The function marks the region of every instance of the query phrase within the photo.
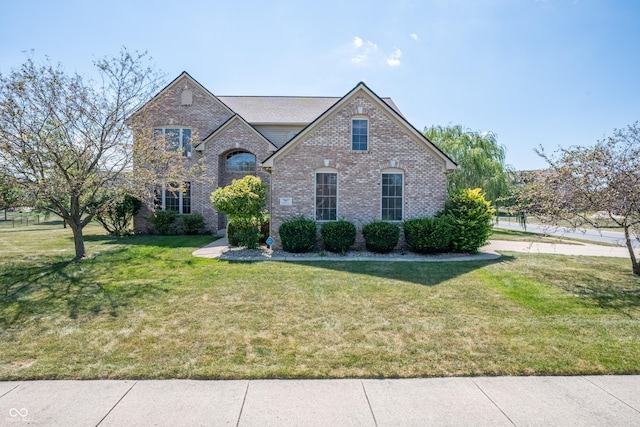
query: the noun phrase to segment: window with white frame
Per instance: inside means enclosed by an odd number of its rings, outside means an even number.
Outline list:
[[[402,221],[403,217],[403,174],[399,172],[387,172],[382,173],[381,198],[381,219],[385,221]]]
[[[191,214],[191,182],[185,182],[180,188],[173,184],[169,189],[165,184],[156,189],[156,209],[176,211],[181,214]]]
[[[171,151],[180,151],[184,157],[191,157],[192,149],[191,139],[192,133],[191,129],[178,127],[159,127],[154,129],[154,135],[163,136],[167,142],[167,149]]]
[[[255,155],[245,151],[234,151],[226,155],[226,164],[225,168],[227,172],[243,172],[248,173],[255,174],[256,170],[256,159]]]
[[[316,179],[315,206],[315,219],[318,221],[333,221],[337,219],[337,172],[316,172]]]
[[[365,118],[353,118],[352,121],[351,143],[351,147],[352,151],[368,151],[368,134],[369,120]]]

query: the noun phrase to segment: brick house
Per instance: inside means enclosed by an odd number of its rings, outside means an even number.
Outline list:
[[[177,210],[181,213],[201,213],[210,231],[224,230],[227,218],[216,212],[210,202],[210,194],[218,187],[249,174],[259,176],[269,187],[267,207],[271,215],[271,234],[275,241],[274,248],[279,247],[278,227],[288,218],[300,215],[315,219],[319,223],[343,218],[353,222],[358,226],[376,219],[399,221],[414,217],[432,215],[443,208],[446,195],[446,174],[456,168],[456,164],[406,121],[391,99],[379,97],[362,82],[342,97],[303,97],[215,96],[184,71],[144,106],[155,105],[152,124],[154,132],[163,134],[181,149],[190,162],[202,162],[207,181],[191,181],[188,190],[180,194],[163,191],[156,193],[157,208]],[[140,215],[134,221],[135,229],[144,230],[146,226]]]

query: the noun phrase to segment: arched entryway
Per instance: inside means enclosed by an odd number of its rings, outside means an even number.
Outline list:
[[[232,180],[237,179],[241,179],[245,176],[250,175],[256,175],[256,155],[244,149],[235,149],[223,153],[219,158],[219,166],[218,187],[224,187],[231,184]],[[227,217],[219,213],[218,218],[218,229],[225,229],[227,224]]]

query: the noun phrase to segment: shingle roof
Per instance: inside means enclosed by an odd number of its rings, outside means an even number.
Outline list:
[[[216,96],[221,101],[251,124],[299,124],[306,125],[314,120],[341,99],[341,97],[299,97],[277,96]],[[390,98],[383,98],[384,102],[400,114],[396,106]]]

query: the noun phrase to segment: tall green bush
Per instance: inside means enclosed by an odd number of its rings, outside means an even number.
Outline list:
[[[321,234],[325,248],[331,252],[346,253],[353,244],[354,244],[356,235],[356,228],[354,224],[345,220],[341,220],[324,223],[321,228]]]
[[[154,232],[158,234],[165,235],[175,234],[175,227],[172,226],[179,215],[176,211],[172,210],[157,210],[152,215],[144,217],[153,225]]]
[[[281,224],[278,231],[282,244],[283,250],[294,253],[303,253],[308,252],[314,249],[316,243],[317,233],[317,226],[314,220],[308,219],[303,216],[299,216],[286,221]]]
[[[451,193],[445,204],[444,216],[448,217],[452,227],[451,233],[452,233],[451,247],[454,252],[463,252],[476,253],[480,247],[486,244],[491,233],[492,228],[491,219],[495,211],[491,206],[490,202],[486,201],[481,189],[477,189],[457,190]]]
[[[197,213],[180,215],[176,219],[174,223],[176,228],[176,234],[195,235],[200,234],[204,228],[204,219],[202,215]]]
[[[367,249],[373,252],[380,253],[388,253],[392,251],[398,243],[400,230],[398,226],[389,222],[379,221],[375,221],[364,225],[362,231]]]
[[[249,175],[239,180],[233,180],[231,185],[225,187],[219,188],[211,194],[211,201],[216,210],[226,215],[236,228],[234,235],[237,240],[238,245],[253,248],[258,247],[261,236],[260,228],[263,223],[264,209],[266,202],[266,194],[267,188],[258,177]]]
[[[422,253],[437,253],[448,252],[451,248],[451,243],[452,225],[449,217],[430,217],[410,219],[403,223],[403,227],[405,235],[405,240],[410,249],[415,252]]]
[[[95,218],[109,234],[116,236],[120,236],[128,234],[133,216],[138,213],[142,206],[141,200],[135,197],[129,195],[125,195],[120,198],[114,200],[102,210],[95,213]]]

